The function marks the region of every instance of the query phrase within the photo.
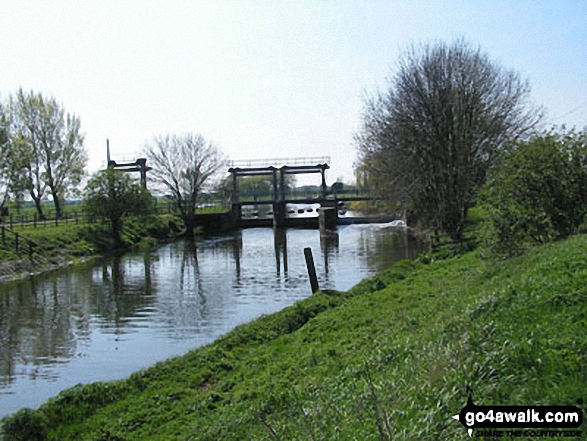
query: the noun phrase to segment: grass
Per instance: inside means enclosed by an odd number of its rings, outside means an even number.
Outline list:
[[[241,326],[211,344],[136,373],[124,381],[77,386],[60,394],[37,410],[23,410],[3,421],[6,439],[113,440],[162,440],[273,439],[277,440],[384,439],[410,440],[469,439],[462,425],[451,419],[467,402],[466,386],[472,387],[477,405],[576,404],[587,396],[587,262],[584,257],[587,246],[587,236],[577,236],[565,241],[536,248],[517,258],[497,262],[478,259],[475,252],[426,264],[403,261],[373,278],[365,280],[347,292],[323,291],[282,311]]]
[[[121,248],[123,249],[142,243],[152,244],[157,239],[164,239],[177,232],[181,221],[172,215],[152,215],[146,217],[138,218],[130,217],[125,219],[122,235],[122,244],[117,244],[112,238],[107,226],[103,223],[72,222],[66,223],[61,222],[57,225],[53,222],[42,225],[19,225],[5,233],[6,239],[4,244],[0,239],[0,267],[4,266],[4,274],[13,267],[13,277],[17,277],[21,267],[23,271],[50,269],[79,258],[89,257]],[[28,239],[35,242],[34,267],[27,266],[23,267],[20,263],[29,261],[29,245],[24,239]],[[14,241],[14,236],[9,232],[18,233],[20,246],[17,253]]]

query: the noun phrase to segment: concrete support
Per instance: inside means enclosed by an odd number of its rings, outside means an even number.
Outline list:
[[[272,167],[272,184],[273,200],[276,201],[279,199],[279,195],[277,177],[277,169],[276,169]]]
[[[319,215],[319,227],[321,235],[326,235],[335,230],[336,230],[338,219],[338,211],[336,205],[336,201],[324,201],[321,205]]]
[[[238,203],[240,198],[238,184],[237,170],[235,169],[230,169],[229,171],[231,172],[232,176],[232,195],[231,200],[233,204],[234,204]]]
[[[285,173],[286,167],[282,167],[280,170],[279,192],[279,200],[285,200]]]
[[[140,178],[142,186],[146,189],[147,187],[147,173],[148,169],[146,165],[147,159],[145,158],[139,158],[136,160],[136,164],[139,169],[140,173]]]
[[[325,177],[325,168],[321,168],[320,172],[321,174],[321,196],[323,199],[326,198],[327,191],[327,187]]]
[[[234,225],[238,227],[241,223],[242,217],[242,205],[239,203],[233,203],[232,206],[231,211]]]
[[[273,224],[274,228],[285,228],[287,225],[287,216],[286,203],[282,201],[276,201],[273,205]]]

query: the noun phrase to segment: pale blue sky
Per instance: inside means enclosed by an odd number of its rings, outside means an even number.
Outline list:
[[[110,139],[113,155],[133,153],[155,133],[196,131],[215,141],[231,159],[310,156],[332,156],[329,182],[340,176],[352,181],[352,165],[356,156],[352,135],[359,126],[365,94],[386,86],[386,78],[393,74],[399,53],[410,44],[463,38],[485,50],[492,59],[530,79],[533,101],[548,108],[548,123],[587,126],[587,0],[520,1],[478,0],[463,1],[288,0],[284,1],[228,0],[172,1],[1,1],[0,6],[0,95],[16,92],[19,87],[55,96],[67,110],[80,116],[90,158],[90,168],[95,171],[104,159],[106,138]]]

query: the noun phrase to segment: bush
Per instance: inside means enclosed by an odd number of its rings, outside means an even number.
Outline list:
[[[508,254],[516,254],[529,245],[543,243],[561,239],[578,232],[587,212],[587,170],[584,163],[587,158],[587,132],[572,132],[549,133],[526,142],[519,142],[511,146],[502,153],[497,167],[490,172],[487,181],[481,194],[482,204],[486,214],[484,233],[485,242],[492,251]]]
[[[44,440],[46,432],[46,422],[42,413],[26,408],[17,412],[13,415],[3,421],[2,432],[6,439],[6,440],[21,441],[27,441]]]
[[[128,231],[123,231],[125,223],[129,216],[145,215],[152,211],[154,200],[148,191],[127,175],[111,168],[109,168],[95,174],[88,182],[84,191],[84,208],[90,218],[106,219],[110,227],[110,234],[118,246],[124,246],[129,238],[123,238],[123,233],[129,235]],[[131,234],[130,243],[135,241]]]

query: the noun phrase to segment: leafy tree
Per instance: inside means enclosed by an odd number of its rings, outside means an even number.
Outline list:
[[[552,132],[525,142],[514,143],[503,153],[495,168],[490,171],[488,180],[482,192],[483,207],[486,214],[486,243],[495,251],[514,254],[529,244],[541,243],[564,238],[578,231],[587,213],[587,133],[570,131],[559,133]]]
[[[35,203],[39,216],[44,218],[41,201],[47,189],[52,196],[57,216],[61,215],[61,203],[67,192],[71,191],[81,182],[87,160],[87,154],[83,146],[83,137],[80,131],[80,120],[74,115],[66,114],[54,98],[44,98],[40,93],[24,92],[21,88],[15,97],[10,96],[7,108],[7,130],[8,142],[5,159],[13,174],[11,181],[16,189],[26,191]]]
[[[440,43],[411,49],[400,59],[398,71],[391,81],[388,90],[368,100],[365,105],[362,130],[356,135],[359,153],[358,165],[364,180],[375,187],[390,200],[400,202],[404,209],[409,209],[426,226],[445,232],[455,239],[460,238],[466,214],[475,193],[485,180],[485,175],[497,152],[508,142],[525,137],[532,132],[541,119],[540,110],[528,105],[529,85],[514,72],[506,70],[491,60],[482,52],[460,40],[450,45]]]
[[[108,168],[95,174],[87,183],[84,193],[84,209],[90,218],[102,218],[108,222],[111,234],[117,245],[123,244],[121,234],[125,218],[131,215],[141,215],[152,212],[154,202],[151,194],[136,181],[127,174],[112,168]]]
[[[212,186],[212,178],[225,164],[224,157],[218,148],[199,134],[186,133],[182,135],[164,135],[156,136],[144,146],[143,151],[153,168],[150,175],[151,180],[170,193],[178,209],[186,230],[185,234],[189,237],[194,235],[195,219],[197,204],[202,192]]]

